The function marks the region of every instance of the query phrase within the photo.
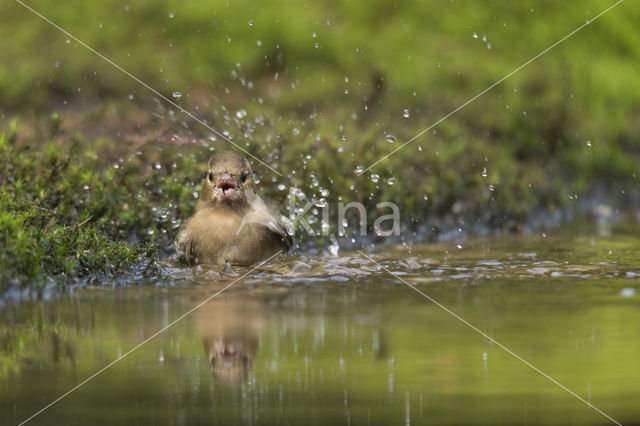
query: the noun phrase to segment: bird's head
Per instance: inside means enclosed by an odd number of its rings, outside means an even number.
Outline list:
[[[201,201],[212,203],[224,203],[228,204],[243,203],[247,203],[247,192],[253,190],[254,186],[251,167],[248,161],[240,154],[230,151],[213,154],[208,163],[208,168],[201,194]]]

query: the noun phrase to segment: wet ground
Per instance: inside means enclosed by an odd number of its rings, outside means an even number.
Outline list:
[[[338,256],[291,256],[255,271],[31,420],[30,424],[497,424],[615,424],[608,419],[385,271],[382,266],[484,332],[622,424],[640,424],[640,239],[623,234],[615,236],[507,237],[417,246],[381,246],[366,251],[379,265],[356,252],[339,252]],[[40,293],[10,291],[0,302],[0,424],[18,424],[236,279],[209,268],[179,269],[167,264],[174,284],[115,287],[96,287]]]

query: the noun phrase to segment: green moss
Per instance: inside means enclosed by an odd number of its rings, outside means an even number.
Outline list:
[[[0,253],[0,280],[4,283],[42,282],[48,277],[64,281],[77,280],[91,276],[115,277],[134,265],[152,265],[156,258],[157,249],[149,244],[141,245],[119,240],[115,231],[120,221],[117,214],[117,205],[124,199],[102,165],[99,169],[95,160],[89,160],[88,150],[79,148],[75,143],[66,148],[50,143],[42,147],[17,147],[15,132],[0,135],[0,245],[4,248]]]

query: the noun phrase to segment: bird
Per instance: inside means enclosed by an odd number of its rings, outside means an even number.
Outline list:
[[[280,251],[286,253],[292,245],[292,223],[280,213],[279,207],[271,202],[263,199],[257,194],[251,166],[244,156],[232,151],[224,151],[212,155],[208,162],[208,168],[193,215],[180,227],[174,242],[178,259],[185,265],[205,264],[210,265],[235,265],[248,266],[269,258]]]

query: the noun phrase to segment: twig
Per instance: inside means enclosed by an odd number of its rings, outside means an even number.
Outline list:
[[[94,217],[92,215],[88,217],[88,218],[81,222],[74,225],[74,228],[78,228],[82,226],[88,222]]]

